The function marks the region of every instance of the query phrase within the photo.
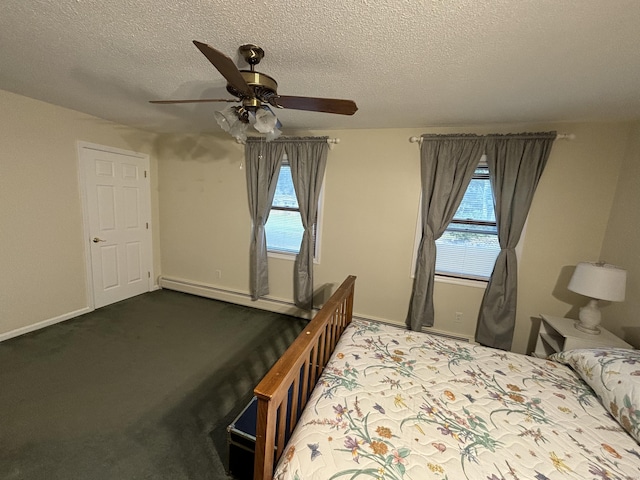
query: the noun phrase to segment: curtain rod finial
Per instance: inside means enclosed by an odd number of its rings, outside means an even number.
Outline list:
[[[340,143],[340,138],[329,138],[328,137],[327,142],[329,145],[329,149],[333,149],[335,145],[336,145]]]
[[[568,133],[570,134],[557,134],[556,139],[573,140],[576,138],[576,135],[572,133]]]

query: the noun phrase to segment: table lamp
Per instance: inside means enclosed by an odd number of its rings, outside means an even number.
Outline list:
[[[569,290],[591,298],[588,304],[580,309],[579,322],[575,322],[575,328],[583,332],[591,334],[600,334],[599,326],[601,319],[601,314],[598,304],[598,300],[613,301],[624,301],[625,297],[627,271],[619,267],[601,262],[582,262],[577,265],[568,286]]]

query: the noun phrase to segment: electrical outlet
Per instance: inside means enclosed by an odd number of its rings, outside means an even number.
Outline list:
[[[222,274],[221,270],[217,269],[219,270],[216,270],[217,278],[220,279],[222,278]]]
[[[463,313],[461,312],[455,312],[454,322],[457,323],[461,323],[462,321]]]

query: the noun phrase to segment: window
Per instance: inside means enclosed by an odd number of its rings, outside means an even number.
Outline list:
[[[436,242],[437,249],[436,258],[436,274],[450,276],[485,280],[489,278],[500,250],[497,234],[497,228],[494,209],[492,188],[490,183],[488,167],[484,158],[477,167],[460,205],[453,219],[443,234]]]
[[[273,202],[267,222],[265,226],[268,252],[287,255],[296,255],[299,251],[304,230],[292,179],[290,166],[285,157],[281,166]],[[313,233],[314,237],[314,258],[317,258],[318,248],[318,238],[317,233],[320,216],[320,206],[323,202],[319,201],[318,215],[315,224]]]

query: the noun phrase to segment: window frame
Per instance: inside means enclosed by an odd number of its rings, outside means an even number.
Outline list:
[[[320,251],[324,204],[324,195],[326,171],[325,170],[318,200],[318,206],[316,214],[316,220],[314,230],[314,251],[313,260],[314,264],[320,264]],[[294,261],[299,252],[289,252],[281,250],[270,250],[267,241],[267,256],[271,258],[284,259],[282,260]],[[270,215],[273,210],[300,212],[300,208],[274,206],[273,203],[270,209]],[[278,177],[279,182],[282,166],[290,166],[286,153],[285,153],[282,160],[281,167]]]
[[[479,288],[486,288],[491,276],[483,277],[467,274],[460,274],[444,272],[435,272],[435,282],[454,284]],[[421,216],[422,196],[421,192],[418,207],[413,253],[411,261],[410,277],[415,279],[415,271],[417,260],[417,254],[422,234]],[[527,228],[528,217],[524,225],[519,242],[515,249],[517,260],[520,264],[522,254],[523,246]],[[468,221],[452,220],[449,225],[454,224],[483,225],[497,225],[497,223],[477,220]],[[483,156],[477,166],[488,166],[485,157]]]
[[[439,273],[435,273],[434,278],[437,283],[444,283],[479,288],[485,289],[490,278],[485,278],[457,275],[444,275]],[[416,226],[414,240],[414,245],[410,269],[410,278],[415,278],[415,272],[417,261],[417,254],[422,235],[421,215],[421,194],[416,221]],[[521,259],[517,247],[516,249],[518,260]],[[526,223],[523,231],[523,237],[526,227]]]
[[[449,231],[466,233],[470,231],[470,230],[462,228],[451,227],[451,225],[466,225],[489,226],[495,227],[497,232],[497,222],[470,219],[460,220],[453,218],[445,231]],[[477,174],[475,172],[471,180],[486,180],[490,182],[490,176],[488,170],[488,165],[484,156],[483,157],[475,168],[478,169],[479,167],[487,169],[487,173]],[[493,194],[493,188],[492,190],[492,196]],[[495,207],[494,209],[494,215],[495,213]]]
[[[464,228],[464,226],[481,226],[494,227],[496,231],[495,237],[498,241],[497,228],[497,221],[491,221],[468,219],[459,219],[453,218],[446,228],[444,233],[449,232],[459,232],[463,233],[474,232],[468,228]],[[435,275],[446,278],[453,279],[463,279],[469,281],[487,283],[490,279],[490,275],[486,277],[478,275],[463,273],[455,273],[435,270]],[[473,180],[479,180],[488,181],[491,187],[490,174],[488,170],[488,164],[484,155],[476,166],[474,170],[474,174],[467,188],[466,194]],[[478,168],[486,169],[486,173],[475,173]],[[492,235],[492,233],[482,232],[481,233]],[[493,188],[490,189],[493,197]],[[495,206],[494,208],[494,218],[495,216]]]

